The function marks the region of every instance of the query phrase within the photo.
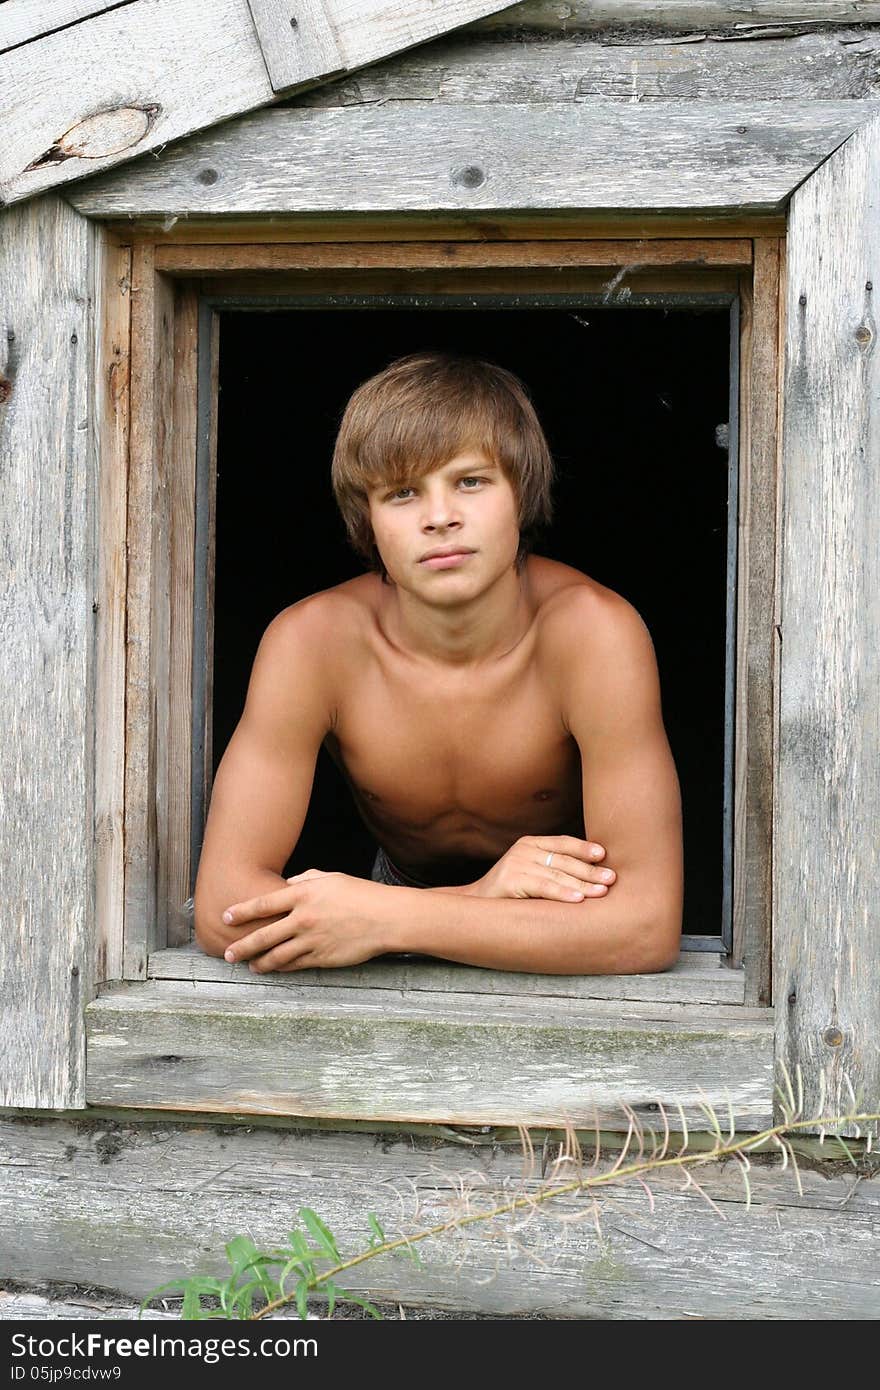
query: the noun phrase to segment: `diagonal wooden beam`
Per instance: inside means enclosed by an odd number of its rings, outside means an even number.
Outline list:
[[[701,213],[780,211],[793,190],[876,110],[871,102],[737,103],[667,102],[659,122],[656,108],[596,101],[569,106],[516,104],[492,106],[415,103],[322,110],[282,108],[256,112],[142,162],[71,189],[70,201],[89,216],[254,214],[267,213],[562,210],[623,212],[638,210]]]
[[[503,0],[406,0],[327,0],[289,7],[282,26],[282,9],[259,5],[259,35],[246,0],[136,0],[90,16],[0,55],[3,137],[0,147],[0,202],[12,203],[162,148],[170,142],[275,101],[278,93],[316,85],[341,70],[350,71],[434,38],[505,7]]]

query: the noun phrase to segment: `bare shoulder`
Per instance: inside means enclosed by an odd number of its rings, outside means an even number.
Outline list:
[[[360,644],[365,642],[371,623],[374,603],[370,581],[378,576],[365,575],[303,598],[280,611],[268,624],[262,635],[254,665],[255,672],[261,668],[277,683],[288,690],[295,701],[310,695],[334,705],[340,684],[352,662],[358,659]]]
[[[650,640],[646,625],[635,607],[620,594],[570,566],[540,557],[531,557],[536,563],[533,587],[537,602],[537,620],[542,637],[551,645],[565,651],[580,637],[589,636],[592,644]]]
[[[617,592],[569,566],[559,566],[563,573],[552,575],[553,582],[539,608],[538,617],[541,647],[556,678],[564,710],[576,709],[582,719],[589,709],[594,718],[602,720],[616,707],[644,711],[659,706],[659,685],[656,658],[650,631],[635,606]]]

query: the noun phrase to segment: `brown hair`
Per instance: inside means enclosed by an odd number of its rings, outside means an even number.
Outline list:
[[[518,502],[520,533],[517,567],[522,566],[537,529],[550,522],[553,466],[550,450],[525,386],[512,372],[480,359],[441,352],[422,352],[398,359],[355,389],[343,413],[333,454],[330,479],[353,549],[386,578],[369,521],[368,489],[381,485],[397,486],[420,479],[468,448],[480,448],[501,468],[513,487]]]

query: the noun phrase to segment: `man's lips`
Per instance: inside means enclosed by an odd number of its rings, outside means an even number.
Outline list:
[[[456,567],[464,562],[475,552],[466,548],[448,549],[430,552],[419,561],[420,566],[433,569],[443,569]]]

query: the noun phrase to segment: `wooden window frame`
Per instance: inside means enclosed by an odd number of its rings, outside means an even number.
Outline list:
[[[203,991],[233,985],[236,998],[264,1004],[266,981],[191,947],[189,918],[179,910],[191,892],[190,769],[193,765],[191,710],[194,682],[200,683],[210,717],[210,668],[193,671],[196,464],[199,447],[210,455],[209,480],[215,478],[216,410],[199,422],[198,371],[216,383],[218,337],[210,330],[215,297],[383,293],[402,285],[421,296],[514,291],[558,292],[631,302],[633,296],[728,294],[740,302],[740,415],[776,395],[775,355],[752,353],[756,329],[778,340],[780,241],[778,228],[755,235],[653,239],[647,242],[587,235],[522,241],[452,239],[338,242],[331,226],[324,240],[267,245],[255,239],[230,246],[140,234],[123,243],[119,228],[107,229],[118,286],[118,268],[130,254],[131,323],[129,420],[128,488],[103,515],[101,553],[129,556],[125,706],[126,787],[124,883],[101,926],[107,961],[118,961],[122,980],[197,984]],[[403,989],[442,1018],[441,1002],[503,997],[507,1008],[597,1004],[603,1025],[620,1000],[651,1024],[660,1012],[685,1027],[712,1008],[717,1017],[753,1027],[766,1043],[769,1033],[770,868],[768,827],[753,827],[768,805],[766,789],[772,774],[772,625],[775,594],[760,578],[775,552],[775,474],[776,452],[764,435],[776,418],[758,416],[741,433],[760,450],[754,462],[741,450],[741,482],[747,510],[762,519],[738,548],[740,611],[736,685],[741,703],[734,783],[750,808],[736,820],[735,836],[749,824],[766,860],[761,873],[734,880],[734,954],[686,953],[671,972],[640,976],[558,977],[484,971],[455,964],[420,965],[381,960],[356,968],[271,977],[287,998],[320,1006],[342,990],[358,989],[368,1001]],[[212,613],[212,519],[208,528],[208,623]],[[203,741],[206,805],[210,784],[210,728]],[[214,519],[210,484],[204,507]],[[734,845],[734,864],[746,850]]]
[[[127,554],[138,557],[139,584],[130,586],[126,628],[130,645],[145,663],[129,658],[126,747],[134,768],[155,768],[152,794],[126,807],[127,872],[137,885],[155,883],[154,905],[145,912],[141,893],[126,892],[121,953],[123,979],[183,970],[180,956],[154,961],[157,949],[190,946],[191,927],[184,906],[191,893],[201,825],[191,826],[191,779],[201,767],[206,808],[211,789],[211,662],[193,660],[193,617],[202,603],[206,621],[205,652],[212,649],[214,504],[216,465],[217,300],[264,302],[289,296],[323,302],[326,295],[382,295],[403,288],[439,304],[454,295],[563,293],[626,304],[640,297],[721,293],[739,300],[742,429],[751,444],[763,442],[760,424],[748,417],[754,403],[774,398],[777,363],[765,353],[751,363],[754,316],[778,336],[780,238],[772,237],[656,240],[646,245],[592,238],[571,241],[343,243],[329,241],[269,247],[255,243],[224,247],[136,242],[133,256],[132,379],[153,387],[132,397],[133,438],[148,445],[131,453]],[[762,581],[775,556],[775,464],[771,451],[764,450],[754,465],[745,449],[741,451],[743,510],[755,519],[738,550],[734,590],[739,599],[735,667],[737,726],[733,781],[737,790],[732,863],[745,861],[744,830],[762,815],[772,770],[771,730],[771,669],[775,592]],[[770,844],[760,825],[749,876],[739,873],[732,885],[735,934],[729,957],[717,936],[713,959],[685,961],[668,975],[633,976],[620,997],[687,1001],[697,976],[706,1001],[769,1004],[770,918]],[[195,688],[204,693],[205,719],[201,750],[193,748],[192,707]],[[202,514],[208,533],[196,542],[197,453],[202,450]],[[187,978],[217,979],[217,967],[195,951]],[[580,997],[608,997],[600,977],[588,977],[580,985]],[[198,409],[199,373],[212,382],[211,399]],[[249,979],[244,968],[222,964],[220,978]],[[155,725],[145,716],[141,694],[149,689]],[[747,681],[747,653],[764,680]],[[423,967],[424,988],[436,988],[431,967]],[[308,985],[325,974],[315,970],[298,977]],[[518,974],[510,972],[506,985],[516,994]],[[332,972],[339,981],[362,972]],[[204,576],[195,553],[208,557]],[[485,972],[470,971],[475,988]],[[757,311],[752,270],[757,265]]]
[[[507,160],[504,213],[491,186],[471,197],[435,150],[417,171],[384,166],[376,139],[399,140],[394,113],[377,137],[370,114],[353,112],[338,154],[339,123],[308,113],[309,161],[288,159],[295,111],[265,112],[173,151],[164,165],[102,177],[74,190],[73,206],[102,225],[105,244],[100,367],[120,383],[102,405],[100,489],[102,555],[97,715],[108,736],[99,742],[99,918],[106,984],[88,1008],[87,1102],[312,1116],[448,1122],[620,1123],[619,1100],[642,1112],[669,1103],[702,1128],[700,1103],[731,1104],[741,1130],[764,1125],[791,1074],[809,1113],[880,1103],[880,1068],[875,1041],[880,1001],[871,962],[870,870],[876,859],[877,789],[865,781],[878,696],[865,676],[878,623],[867,462],[876,439],[878,381],[870,298],[880,256],[880,223],[872,193],[880,183],[880,121],[870,103],[807,103],[796,109],[711,108],[723,128],[762,137],[729,164],[710,143],[698,151],[710,181],[698,189],[680,154],[707,114],[669,109],[661,130],[637,109],[580,109],[545,141],[539,115],[495,107],[485,161]],[[761,911],[738,910],[736,939],[749,994],[725,1003],[699,980],[685,999],[610,979],[565,982],[499,975],[487,989],[462,967],[437,989],[418,989],[411,969],[375,961],[376,971],[249,981],[189,966],[186,979],[164,977],[157,916],[158,843],[179,817],[174,769],[187,766],[181,740],[169,732],[167,695],[184,677],[172,658],[184,637],[170,620],[184,552],[168,529],[169,500],[181,481],[173,462],[192,412],[193,268],[180,248],[250,246],[264,258],[246,273],[256,293],[265,274],[276,289],[292,248],[453,241],[481,254],[510,252],[510,243],[666,242],[752,240],[755,279],[744,298],[740,457],[743,492],[738,626],[747,634],[738,686],[738,903],[770,904],[773,930],[772,983]],[[615,208],[609,208],[605,173],[570,161],[583,124],[626,173]],[[445,137],[462,142],[470,115],[437,111]],[[208,147],[213,170],[232,152],[229,188],[200,177]],[[368,186],[360,163],[343,173],[362,139],[372,139]],[[774,545],[752,545],[754,519],[770,514]],[[835,499],[843,485],[852,504],[849,529],[836,524]],[[827,809],[831,775],[848,798],[835,818]],[[150,537],[148,554],[132,553],[131,535]]]

